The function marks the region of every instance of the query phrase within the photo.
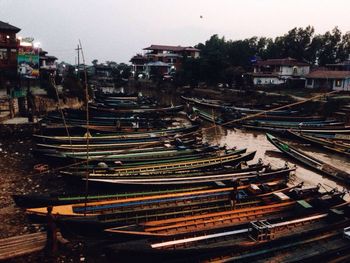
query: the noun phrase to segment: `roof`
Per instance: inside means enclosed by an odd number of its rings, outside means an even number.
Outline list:
[[[20,31],[21,29],[11,25],[8,23],[7,23],[0,21],[0,30],[12,31],[16,32],[16,33]]]
[[[257,61],[256,65],[259,66],[309,66],[309,64],[307,63],[298,61],[295,59],[288,57],[289,58],[277,59],[269,59],[262,61]]]
[[[53,60],[57,60],[57,57],[48,55],[44,55],[39,57],[41,58],[39,59]]]
[[[175,46],[163,45],[152,45],[149,47],[147,47],[142,50],[154,50],[171,51],[177,52],[182,51],[199,51],[201,50],[191,47]]]
[[[146,61],[147,59],[148,58],[142,55],[138,54],[134,56],[130,59],[130,63],[131,62],[135,60],[142,60]]]
[[[325,79],[339,79],[350,78],[350,71],[340,71],[322,70],[317,70],[310,73],[305,76],[306,78]]]

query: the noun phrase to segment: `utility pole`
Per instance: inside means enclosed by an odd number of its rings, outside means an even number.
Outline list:
[[[80,45],[77,45],[77,48],[75,49],[77,52],[77,75],[79,72],[80,58],[80,52],[81,48]]]

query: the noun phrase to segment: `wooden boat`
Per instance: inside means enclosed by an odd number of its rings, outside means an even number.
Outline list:
[[[131,174],[130,176],[126,175],[121,177],[117,175],[109,174],[105,177],[99,175],[95,178],[91,173],[88,179],[119,179],[123,178],[128,179],[132,178],[137,179],[144,178],[148,178],[151,173],[153,178],[157,179],[166,177],[167,178],[180,178],[204,176],[209,176],[221,174],[221,175],[233,173],[261,172],[261,173],[267,169],[269,169],[270,165],[263,164],[263,162],[259,161],[257,163],[248,165],[246,162],[240,162],[236,165],[229,165],[213,167],[192,169],[183,169],[175,170],[163,171],[141,174]],[[77,174],[77,171],[86,171],[86,167],[75,171]],[[81,178],[85,180],[85,176],[81,172]],[[90,166],[89,169],[92,170],[96,166]]]
[[[89,118],[89,125],[102,126],[110,126],[117,127],[118,125],[122,128],[127,127],[131,127],[137,123],[140,127],[156,128],[154,127],[164,127],[167,125],[171,125],[174,121],[171,119],[159,119],[136,118],[138,117],[132,118],[118,118],[114,117],[114,118],[109,117],[103,118]],[[43,128],[50,127],[50,125],[54,125],[66,123],[70,127],[74,127],[84,125],[86,124],[86,117],[84,118],[66,116],[64,119],[60,116],[52,116],[44,119],[40,122]]]
[[[334,120],[316,121],[306,121],[302,122],[286,121],[281,121],[261,120],[250,120],[248,121],[247,121],[242,122],[249,125],[258,126],[268,127],[285,128],[297,128],[295,129],[302,128],[308,128],[331,127],[335,126],[336,127],[343,127],[344,123],[345,122],[338,122]]]
[[[185,133],[189,133],[197,130],[200,127],[197,125],[193,125],[188,127],[183,127],[168,129],[154,131],[142,132],[123,133],[101,134],[90,135],[76,136],[49,136],[36,134],[32,135],[37,139],[53,142],[64,142],[68,143],[73,142],[82,142],[86,144],[87,138],[89,138],[89,142],[93,143],[94,142],[112,142],[116,140],[136,139],[153,138],[157,137],[161,139],[162,138],[170,136],[174,136],[177,134]]]
[[[316,171],[347,184],[350,184],[350,174],[347,173],[334,167],[299,150],[283,142],[277,138],[267,133],[266,135],[269,142],[270,142],[277,148],[281,151],[286,154],[290,157],[300,162]]]
[[[191,189],[188,191],[180,191],[171,193],[157,193],[153,195],[139,196],[126,196],[115,199],[106,200],[94,202],[62,205],[54,206],[52,212],[52,214],[62,217],[74,217],[89,216],[91,217],[119,211],[125,213],[129,211],[136,212],[143,212],[137,210],[141,207],[144,209],[148,208],[167,209],[172,205],[174,209],[182,202],[187,203],[192,201],[198,206],[202,201],[213,200],[217,202],[218,197],[222,201],[228,202],[230,193],[233,191],[233,187],[224,187],[226,188],[202,189],[197,190]],[[30,208],[25,211],[29,214],[41,216],[46,216],[47,212],[47,207],[40,207],[38,208]],[[285,189],[290,189],[283,183],[276,181],[269,184],[275,186],[280,192],[281,186]],[[237,190],[249,190],[251,186],[249,183],[245,185],[239,186]],[[266,193],[261,189],[259,188],[258,194],[271,195],[269,191]],[[256,190],[253,187],[253,197]]]
[[[50,205],[58,205],[75,204],[88,202],[89,203],[93,202],[102,201],[121,199],[141,197],[156,195],[165,194],[170,194],[202,190],[214,188],[210,186],[198,186],[196,187],[190,187],[182,188],[178,187],[173,189],[168,189],[140,191],[117,192],[113,193],[101,193],[91,194],[86,196],[81,194],[82,195],[12,195],[12,197],[17,206],[22,207],[29,208],[44,207]]]
[[[64,175],[86,176],[86,172],[87,170],[91,171],[90,176],[102,176],[106,175],[111,177],[116,176],[121,176],[132,175],[136,176],[145,175],[168,174],[176,172],[186,173],[192,170],[205,169],[212,169],[218,167],[224,167],[225,163],[228,164],[236,165],[254,158],[254,153],[245,153],[247,149],[239,149],[230,151],[221,154],[203,157],[198,159],[189,160],[180,158],[160,160],[152,160],[127,163],[115,162],[107,164],[103,162],[102,163],[76,166],[61,172]]]
[[[327,134],[319,133],[307,132],[306,135],[318,138],[325,139],[326,139],[333,142],[339,142],[346,145],[350,144],[350,134]],[[300,131],[296,130],[292,130],[292,131],[300,133]],[[303,134],[305,134],[304,132]]]
[[[250,120],[258,120],[277,121],[287,121],[296,122],[315,121],[325,121],[325,118],[321,116],[287,116],[281,115],[283,116],[275,115],[259,115],[261,116],[254,117]],[[242,117],[249,116],[246,114],[242,114]]]
[[[308,135],[308,134],[299,133],[295,131],[289,130],[289,134],[300,140],[310,143],[314,145],[323,147],[323,148],[332,152],[345,155],[349,157],[350,157],[350,144],[346,144],[329,140]]]
[[[255,206],[245,207],[223,211],[201,214],[197,214],[188,216],[164,219],[160,219],[145,222],[140,225],[121,228],[106,229],[106,231],[111,233],[134,236],[168,238],[184,235],[195,235],[198,233],[209,232],[238,225],[245,223],[249,223],[253,218],[256,220],[260,218],[265,218],[272,215],[289,212],[296,208],[300,202],[312,202],[318,198],[327,195],[314,191],[308,193],[307,197],[301,199],[297,196],[291,199],[286,191],[282,192],[274,192],[270,194],[271,198],[281,199],[277,201],[270,200],[266,203]],[[137,231],[141,227],[142,230]]]
[[[224,124],[224,121],[219,117],[214,114],[209,114],[211,113],[206,112],[195,107],[191,108],[193,109],[194,114],[196,114],[201,118],[212,123],[214,123],[220,125]]]
[[[251,114],[264,113],[264,115],[269,116],[275,116],[273,115],[282,116],[289,116],[294,115],[298,113],[298,111],[288,110],[280,110],[264,112],[267,110],[259,109],[254,109],[250,108],[238,107],[233,106],[231,107],[223,107],[223,112],[227,114],[233,114],[237,113],[244,114]]]
[[[181,150],[180,149],[166,150],[163,149],[159,151],[140,152],[128,153],[127,152],[114,154],[113,153],[107,154],[99,154],[93,153],[93,155],[77,155],[73,153],[71,154],[61,154],[53,155],[53,157],[74,160],[85,160],[89,159],[90,162],[111,162],[123,164],[124,167],[128,164],[136,165],[138,163],[143,164],[148,163],[146,164],[156,163],[195,160],[212,156],[217,156],[219,152],[225,151],[223,150],[216,150],[210,147],[206,147],[207,150],[201,149],[187,149],[185,148]],[[239,152],[243,153],[247,149],[240,149]]]
[[[248,161],[253,159],[256,153],[255,151],[242,154],[230,153],[232,154],[226,154],[222,156],[210,157],[197,160],[189,161],[172,162],[157,164],[149,164],[126,167],[126,168],[120,167],[122,168],[93,169],[90,174],[90,176],[101,177],[115,176],[138,175],[147,175],[167,173],[179,171],[187,171],[195,169],[206,169],[210,167],[218,167],[228,165],[236,165],[243,161]],[[62,174],[69,175],[80,175],[79,173],[72,171],[63,171]]]
[[[154,114],[158,115],[163,114],[171,114],[179,112],[184,109],[183,105],[172,106],[166,107],[156,107],[152,108],[148,107],[143,108],[131,109],[112,109],[103,105],[99,104],[95,104],[91,103],[90,105],[89,103],[89,109],[93,111],[108,112],[122,114],[143,114],[141,115],[150,114]]]
[[[198,144],[185,146],[186,145],[172,145],[170,144],[158,146],[156,145],[152,147],[145,147],[148,145],[146,144],[140,144],[144,147],[140,148],[135,148],[127,149],[123,148],[119,149],[118,148],[102,150],[97,150],[92,147],[89,147],[89,152],[86,151],[86,146],[81,148],[81,151],[77,151],[70,149],[75,147],[75,145],[65,145],[65,147],[54,148],[49,145],[41,151],[38,148],[37,152],[41,153],[47,156],[54,156],[58,158],[65,158],[86,159],[88,155],[90,158],[102,158],[104,157],[114,159],[135,159],[152,158],[156,159],[162,157],[171,157],[177,155],[183,155],[185,156],[193,154],[208,154],[212,153],[216,151],[230,150],[223,147],[209,146],[205,144],[203,145]]]
[[[186,187],[173,186],[164,188],[153,185],[152,188],[146,191],[140,191],[139,187],[136,191],[130,191],[126,192],[123,185],[123,189],[113,190],[113,193],[97,193],[86,196],[82,195],[51,195],[47,196],[39,195],[14,195],[12,196],[17,206],[26,207],[37,207],[51,205],[57,205],[77,203],[89,202],[114,199],[127,198],[160,194],[169,194],[173,193],[208,189],[213,188],[223,187],[221,184],[212,186],[207,185]],[[256,173],[256,177],[248,177],[244,180],[244,184],[249,183],[262,183],[286,178],[283,176],[265,176],[267,172],[277,172],[281,170],[281,174],[283,173],[282,169],[275,169],[271,169],[269,165],[266,165],[260,162],[254,164],[235,167],[230,168],[225,166],[223,169],[213,169],[209,172],[196,171],[194,172],[184,174],[180,174],[180,176],[201,176],[217,174],[228,174],[233,173],[237,174],[252,173]]]
[[[335,237],[327,234],[330,229],[332,231],[337,230],[337,235],[341,239],[340,231],[349,223],[348,214],[342,203],[341,205],[331,206],[332,210],[326,210],[312,209],[311,214],[306,207],[302,213],[295,215],[291,214],[283,217],[275,216],[268,219],[255,221],[216,231],[199,233],[194,236],[177,236],[170,239],[163,237],[156,239],[151,237],[146,240],[133,240],[123,244],[114,244],[107,247],[107,253],[111,260],[115,259],[136,261],[149,260],[153,262],[175,261],[190,257],[192,261],[205,262],[253,262],[256,260],[267,260],[272,262],[288,258],[294,262],[317,262],[305,259],[305,254],[312,257],[317,250],[317,248],[307,253],[301,253],[308,248],[311,240],[314,242],[320,240],[314,237],[318,235],[322,236],[321,242],[325,242],[324,238]],[[302,249],[290,256],[291,251],[295,251],[296,244]],[[346,251],[350,246],[348,243],[342,251]],[[327,248],[330,249],[332,242],[327,242]],[[331,256],[327,258],[334,260],[334,257]],[[281,250],[281,255],[275,254]],[[341,215],[336,215],[336,210]],[[270,238],[271,233],[274,238]],[[335,251],[339,253],[339,249]]]
[[[215,100],[201,99],[186,97],[185,96],[181,96],[182,99],[188,102],[203,106],[218,109],[220,109],[225,106],[231,106],[219,100]]]
[[[140,150],[154,148],[154,149],[165,148],[171,148],[175,146],[179,147],[184,146],[196,146],[199,142],[197,138],[187,139],[178,141],[176,140],[158,140],[160,139],[152,140],[144,140],[146,141],[139,140],[135,140],[123,141],[112,143],[89,143],[89,147],[85,144],[78,144],[74,143],[70,144],[42,144],[40,143],[36,144],[37,149],[33,150],[39,154],[54,153],[54,154],[60,151],[68,151],[77,153],[82,152],[86,152],[88,147],[90,152],[97,151],[101,151],[103,150],[112,152],[123,152],[127,149],[131,150],[135,148]]]
[[[283,169],[261,171],[257,172],[242,172],[244,173],[238,171],[230,173],[226,173],[220,174],[221,173],[206,174],[193,176],[186,174],[179,176],[152,176],[151,178],[145,177],[136,177],[134,176],[130,178],[123,177],[121,178],[96,178],[92,177],[87,180],[94,183],[99,183],[132,186],[151,186],[153,187],[157,185],[165,186],[180,185],[197,185],[201,184],[208,185],[209,183],[213,184],[224,185],[230,184],[233,178],[243,181],[257,182],[288,178],[291,172],[295,171],[295,168],[281,168]]]
[[[48,124],[42,125],[43,133],[48,134],[52,134],[53,131],[57,132],[61,131],[62,132],[66,131],[67,127],[71,132],[80,133],[85,131],[88,129],[93,132],[114,133],[114,132],[123,133],[138,133],[155,132],[159,132],[162,130],[154,130],[154,127],[147,125],[149,124],[142,125],[138,122],[130,123],[130,126],[122,126],[118,127],[117,125],[95,125],[91,124],[87,125],[83,124]],[[164,127],[164,131],[173,128],[169,128],[164,125],[158,125],[157,129]]]
[[[340,128],[333,127],[331,128],[328,127],[324,128],[318,128],[320,127],[314,128],[310,128],[312,127],[306,128],[300,128],[296,129],[300,132],[305,133],[314,133],[326,135],[350,135],[350,128],[347,126]],[[251,129],[265,132],[278,133],[286,133],[289,128],[287,127],[279,127],[261,126],[257,126],[251,125],[243,124],[239,126],[236,127],[241,127],[247,129]]]
[[[95,96],[95,98],[106,99],[106,98],[111,99],[115,99],[119,100],[123,99],[130,100],[138,100],[141,96],[142,98],[142,94],[140,93],[135,92],[131,93],[125,93],[121,92],[113,93],[105,93],[96,91],[94,94]]]

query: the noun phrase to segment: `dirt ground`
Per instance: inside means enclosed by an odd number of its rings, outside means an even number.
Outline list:
[[[6,126],[2,125],[0,128],[0,219],[0,238],[4,238],[23,234],[36,232],[43,229],[43,225],[30,223],[25,214],[25,210],[16,206],[12,198],[13,194],[41,194],[55,191],[60,192],[65,192],[65,187],[64,182],[53,174],[40,174],[34,170],[34,165],[41,162],[32,155],[31,150],[34,145],[32,139],[32,129],[29,125],[15,126]],[[55,262],[79,262],[83,261],[84,257],[81,253],[83,245],[78,241],[75,241],[70,244],[68,249],[60,250],[60,255]],[[11,262],[52,262],[46,257],[44,253],[36,253],[36,254],[11,260]]]

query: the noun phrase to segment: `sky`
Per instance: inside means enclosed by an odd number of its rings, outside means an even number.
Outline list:
[[[214,34],[234,40],[256,36],[275,37],[284,34],[294,27],[314,26],[316,33],[323,33],[337,26],[344,33],[350,30],[350,21],[349,16],[350,0],[296,0],[290,1],[274,0],[127,0],[0,0],[0,21],[7,22],[22,29],[17,36],[36,38],[35,41],[40,42],[43,49],[56,56],[61,61],[75,63],[77,55],[75,49],[81,39],[86,63],[90,64],[93,59],[97,59],[101,62],[112,61],[128,63],[131,57],[152,44],[192,46],[207,40]]]

